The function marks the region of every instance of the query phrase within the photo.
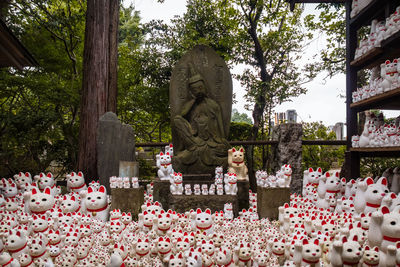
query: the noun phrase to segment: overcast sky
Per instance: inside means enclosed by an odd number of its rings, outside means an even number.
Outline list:
[[[322,73],[311,82],[305,85],[308,90],[306,94],[293,98],[291,102],[284,103],[276,108],[276,112],[283,112],[289,109],[295,109],[298,114],[298,121],[312,122],[315,121],[321,121],[326,125],[333,125],[337,122],[346,122],[346,112],[345,99],[339,96],[345,94],[345,75],[337,75],[331,79],[323,80],[327,73]],[[132,2],[139,12],[143,22],[147,22],[153,19],[161,19],[168,23],[174,15],[180,15],[184,13],[186,9],[186,0],[165,0],[164,4],[160,4],[155,0],[125,0],[123,4],[128,5]],[[325,41],[323,36],[311,42],[299,64],[303,64],[309,60],[325,46]],[[233,80],[233,89],[236,94],[237,103],[232,106],[240,111],[238,112],[246,112],[251,118],[251,112],[245,110],[245,104],[244,97],[245,91],[237,80]],[[305,13],[313,13],[318,12],[314,10],[315,4],[307,4]],[[397,116],[400,112],[386,112],[385,116]],[[236,73],[241,72],[243,68],[237,67],[231,72]]]

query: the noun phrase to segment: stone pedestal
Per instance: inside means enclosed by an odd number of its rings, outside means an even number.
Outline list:
[[[100,183],[106,187],[108,192],[110,192],[109,181],[109,177],[114,176],[118,176],[119,174],[120,161],[127,161],[131,162],[135,161],[135,141],[133,128],[129,125],[123,124],[119,121],[117,115],[111,112],[108,112],[100,117],[97,130],[97,167]]]
[[[192,195],[188,196],[184,195],[173,195],[169,194],[169,208],[175,211],[182,213],[191,209],[195,209],[199,208],[204,211],[207,207],[213,212],[224,210],[224,203],[232,203],[233,207],[234,217],[238,216],[238,200],[237,196],[229,195]]]
[[[131,212],[133,218],[136,219],[138,218],[138,214],[141,210],[141,207],[144,203],[144,191],[143,187],[138,188],[111,188],[111,195],[112,199],[111,204],[111,210],[115,209],[119,209],[123,212]]]
[[[237,192],[238,200],[238,206],[239,210],[246,209],[250,208],[249,207],[249,182],[247,181],[239,181],[237,182],[238,188],[238,194]]]
[[[153,191],[153,197],[154,201],[159,201],[162,205],[164,209],[171,208],[171,200],[170,189],[170,181],[162,181],[156,178],[153,183],[154,186]],[[249,208],[249,181],[238,181],[238,192],[237,196],[234,196],[237,202],[237,206],[238,210],[247,209]],[[208,184],[208,187],[215,182],[211,180],[207,181],[201,180],[188,180],[183,179],[183,188],[185,184],[191,184],[193,189],[193,184]],[[224,197],[229,195],[216,196],[214,197]],[[203,197],[213,197],[215,196],[209,195]],[[194,205],[190,205],[194,208],[198,208]],[[192,199],[188,199],[184,201],[189,201]],[[223,204],[222,209],[223,211]]]
[[[278,141],[277,145],[273,147],[273,168],[274,172],[278,171],[282,165],[286,164],[290,164],[292,168],[292,179],[290,187],[291,192],[301,193],[302,187],[302,181],[303,177],[302,168],[302,139],[303,133],[301,124],[293,123],[287,123],[285,124],[281,124],[274,128],[273,133],[273,139]]]
[[[268,218],[272,220],[277,220],[279,215],[278,207],[290,202],[290,188],[267,188],[257,187],[257,202],[258,214],[260,218]]]

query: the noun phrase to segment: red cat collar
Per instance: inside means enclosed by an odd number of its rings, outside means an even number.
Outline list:
[[[334,193],[335,194],[340,192],[340,190],[332,191],[334,190],[326,190],[327,193]]]
[[[232,161],[232,163],[239,164],[243,163],[245,161],[239,161],[241,162],[236,161]]]
[[[35,256],[31,255],[31,258],[35,259],[38,258],[42,257],[46,252],[48,250],[45,250],[42,254]]]
[[[91,209],[87,208],[88,211],[91,212],[100,212],[105,210],[106,208],[107,210],[108,205],[105,206],[105,207],[98,209]]]
[[[277,256],[283,256],[284,254],[284,253],[283,251],[280,255],[280,253],[275,253],[277,252],[272,251],[273,254]]]
[[[211,225],[207,227],[203,227],[197,226],[198,229],[203,230],[207,230],[211,228],[213,226]]]
[[[23,247],[19,248],[20,249],[12,250],[8,249],[8,252],[11,253],[16,253],[22,250],[27,246],[27,242],[26,242]],[[7,265],[6,263],[5,265]]]
[[[307,263],[310,264],[315,264],[319,262],[319,259],[315,261],[313,261],[307,260],[303,258],[302,261]]]
[[[30,211],[35,214],[40,214],[41,215],[46,213],[47,211],[48,210],[44,211],[38,211],[40,212],[34,211]]]
[[[369,203],[367,201],[366,206],[374,208],[378,208],[382,205],[378,204]]]
[[[159,253],[163,255],[167,254],[171,252],[171,249],[167,250],[169,251],[163,252],[159,251]]]
[[[85,183],[80,186],[75,187],[71,187],[69,188],[74,190],[83,188],[86,184]]]
[[[12,257],[8,262],[2,265],[2,266],[6,266],[10,264],[12,264],[10,263],[14,260],[13,259]]]
[[[394,242],[400,241],[400,238],[391,237],[387,236],[383,236],[383,239],[387,241]]]
[[[359,262],[360,261],[355,262],[351,262],[343,261],[343,264],[353,266],[357,266]]]
[[[147,255],[148,253],[149,255],[149,251],[147,251],[147,252],[143,254],[136,252],[136,254],[142,257]]]

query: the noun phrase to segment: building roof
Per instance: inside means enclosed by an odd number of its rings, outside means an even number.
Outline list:
[[[37,62],[29,52],[15,36],[3,21],[0,18],[0,67],[15,67],[19,69],[23,69],[23,67],[30,66],[38,66]]]

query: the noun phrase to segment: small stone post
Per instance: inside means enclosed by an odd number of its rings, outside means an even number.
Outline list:
[[[281,124],[275,127],[273,131],[273,139],[278,141],[278,143],[273,149],[273,169],[275,173],[281,166],[285,164],[290,164],[293,171],[292,175],[292,179],[290,187],[292,193],[301,193],[302,187],[302,181],[303,177],[302,168],[302,135],[303,137],[302,125],[297,123],[288,123],[284,124]]]

